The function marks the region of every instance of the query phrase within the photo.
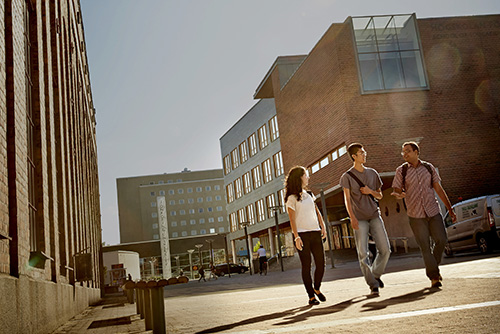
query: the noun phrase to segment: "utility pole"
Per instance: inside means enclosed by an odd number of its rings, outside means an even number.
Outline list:
[[[278,213],[281,208],[281,206],[271,206],[273,207],[268,207],[268,209],[272,210],[275,219],[275,223],[276,231],[278,242],[278,251],[280,262],[281,270],[283,273],[284,269],[283,260],[281,248],[281,241],[279,228],[278,217]]]
[[[245,222],[241,222],[241,224],[244,228],[247,251],[247,254],[249,263],[249,267],[250,275],[252,275],[252,263],[250,254],[250,250],[248,240],[248,235],[247,226],[251,223],[247,221]]]

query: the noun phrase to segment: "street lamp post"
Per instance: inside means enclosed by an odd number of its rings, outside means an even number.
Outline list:
[[[180,256],[178,255],[175,256],[176,264],[176,265],[180,273],[180,261],[179,263]]]
[[[320,189],[321,202],[322,206],[323,217],[327,233],[327,236],[329,248],[329,254],[331,261],[331,268],[335,268],[334,261],[333,252],[332,248],[331,235],[328,216],[327,214],[326,203],[323,188],[330,184],[327,181],[326,183],[322,183],[311,185],[311,187],[319,187]]]
[[[199,255],[199,263],[201,267],[202,265],[202,256],[201,249],[203,246],[203,244],[197,244],[194,246],[198,249]]]
[[[228,253],[227,241],[227,237],[228,233],[220,233],[222,234],[224,238],[224,242],[225,258],[227,266],[227,269],[229,277],[231,277],[229,262]]]
[[[247,250],[247,254],[249,263],[249,267],[250,275],[252,275],[252,263],[250,255],[250,250],[248,240],[248,235],[247,226],[251,223],[247,221],[245,222],[241,222],[241,225],[243,225],[245,233],[245,237]]]
[[[278,251],[280,262],[281,270],[283,273],[284,269],[283,260],[281,249],[281,241],[279,227],[278,219],[278,215],[277,215],[281,207],[279,206],[273,206],[268,208],[269,209],[273,211],[273,213],[275,220],[276,231],[278,242]]]
[[[191,279],[194,279],[193,274],[193,268],[192,259],[192,255],[195,250],[194,249],[191,249],[187,250],[187,251],[189,255],[190,271],[191,275],[190,273]]]
[[[211,260],[212,264],[214,264],[213,251],[212,244],[214,240],[215,239],[207,239],[206,242],[209,243],[210,258],[210,262]]]

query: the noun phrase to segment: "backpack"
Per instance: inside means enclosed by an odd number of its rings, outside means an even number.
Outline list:
[[[347,175],[348,174],[357,182],[360,187],[360,188],[365,186],[365,185],[355,174],[350,171],[347,171]],[[371,199],[377,204],[377,206],[379,205],[378,201],[370,194]]]

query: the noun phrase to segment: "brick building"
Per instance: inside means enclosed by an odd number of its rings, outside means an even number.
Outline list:
[[[1,24],[0,31],[0,287],[1,331],[5,333],[19,333],[50,332],[100,298],[102,256],[95,120],[85,48],[84,32],[80,12],[79,1],[41,1],[7,0],[0,3]]]
[[[377,169],[381,174],[384,184],[380,208],[390,237],[410,237],[410,246],[415,246],[402,203],[390,196],[392,179],[397,166],[404,162],[400,155],[401,143],[413,139],[421,144],[421,159],[430,161],[437,167],[442,178],[442,183],[452,202],[477,196],[498,192],[500,188],[500,155],[497,151],[500,143],[500,15],[418,19],[413,15],[389,15],[370,17],[348,17],[345,22],[332,24],[288,81],[283,82],[279,68],[274,68],[259,86],[254,98],[275,98],[285,170],[294,165],[302,165],[310,168],[311,184],[328,183],[325,193],[329,219],[334,225],[338,246],[347,240],[339,237],[350,233],[349,226],[339,221],[347,216],[343,203],[342,189],[338,185],[340,176],[353,164],[347,154],[341,155],[344,146],[354,142],[363,142],[368,152],[367,166]],[[300,132],[301,140],[296,139]]]

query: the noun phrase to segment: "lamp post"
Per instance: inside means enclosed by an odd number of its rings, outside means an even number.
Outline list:
[[[180,271],[180,263],[179,261],[180,257],[181,256],[177,255],[174,257],[176,261],[176,265],[179,271]]]
[[[248,241],[248,237],[247,226],[251,223],[247,221],[245,222],[241,222],[241,225],[244,227],[246,244],[247,250],[247,254],[249,263],[249,267],[250,275],[252,275],[252,263],[250,255],[250,250]]]
[[[329,222],[327,213],[326,204],[323,188],[329,185],[328,181],[327,183],[322,183],[311,185],[311,187],[316,187],[320,188],[320,192],[322,208],[323,216],[324,221],[327,233],[328,244],[329,246],[329,254],[331,261],[331,268],[335,268],[334,261],[331,238]]]
[[[280,262],[281,270],[283,273],[284,269],[283,260],[281,249],[281,241],[279,227],[278,218],[277,214],[279,211],[281,207],[282,206],[270,206],[272,207],[268,207],[271,211],[272,209],[275,220],[276,231],[278,242],[278,251]]]
[[[227,238],[228,233],[221,233],[222,236],[223,234],[224,239],[224,243],[225,257],[227,268],[228,274],[230,278],[231,276],[229,262],[228,255]]]
[[[189,255],[190,271],[190,273],[191,279],[195,279],[193,277],[193,268],[192,259],[192,255],[195,250],[194,249],[191,249],[187,250],[187,251]]]
[[[199,255],[199,263],[201,267],[202,265],[202,256],[201,249],[203,246],[203,244],[197,244],[194,246],[198,249]]]

